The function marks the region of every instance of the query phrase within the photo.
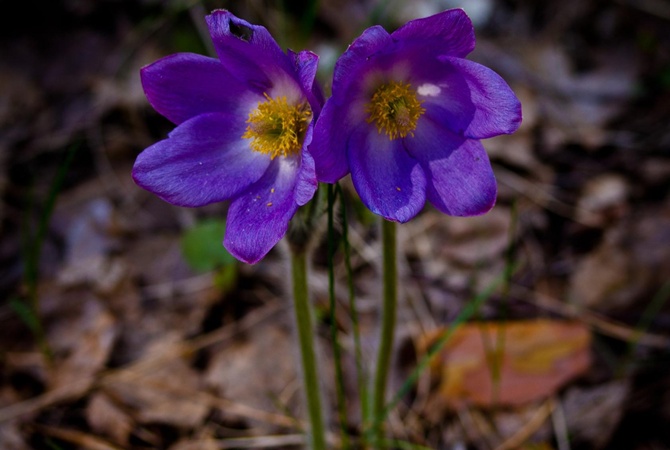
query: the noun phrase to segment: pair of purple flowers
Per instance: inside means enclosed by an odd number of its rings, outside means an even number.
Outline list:
[[[206,17],[218,59],[187,53],[168,56],[142,69],[141,78],[148,101],[161,114],[177,125],[168,138],[147,148],[138,157],[132,173],[137,184],[170,203],[190,208],[230,200],[224,245],[236,258],[249,263],[259,262],[284,235],[297,209],[311,200],[319,182],[333,183],[350,173],[354,186],[365,205],[373,212],[391,221],[406,222],[418,214],[427,200],[444,213],[457,216],[479,215],[489,211],[495,202],[497,189],[493,171],[480,139],[514,132],[521,123],[521,105],[511,89],[494,71],[463,58],[475,48],[473,24],[462,10],[457,9],[409,22],[391,34],[378,25],[368,29],[351,44],[335,65],[331,96],[326,102],[315,80],[318,56],[308,51],[284,53],[264,27],[253,25],[221,9]]]

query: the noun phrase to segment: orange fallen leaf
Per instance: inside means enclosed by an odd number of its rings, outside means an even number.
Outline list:
[[[466,324],[456,330],[432,363],[431,372],[437,379],[436,403],[452,410],[468,404],[482,407],[501,406],[517,406],[548,397],[569,381],[584,373],[590,367],[590,331],[583,323],[547,320],[533,320],[501,323],[484,322]],[[419,346],[422,354],[441,337],[447,330],[440,330],[424,338]]]

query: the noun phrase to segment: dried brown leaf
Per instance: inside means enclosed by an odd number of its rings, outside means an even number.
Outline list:
[[[132,430],[133,424],[131,417],[118,406],[103,392],[97,392],[91,396],[86,409],[86,417],[89,424],[95,432],[108,436],[116,443],[125,447],[128,447],[128,438]]]
[[[666,280],[670,269],[670,205],[666,204],[662,208],[646,207],[633,212],[607,230],[601,244],[578,263],[570,280],[569,289],[570,298],[579,305],[604,310],[616,310],[632,306],[634,302],[652,295]]]
[[[21,424],[19,420],[9,420],[7,421],[0,421],[0,448],[7,450],[29,450],[29,447],[25,441],[20,430],[20,426]],[[8,387],[0,389],[0,409],[19,400],[18,399],[15,391]]]
[[[579,322],[565,322],[545,320],[493,323],[488,322],[467,324],[457,329],[432,366],[438,378],[438,386],[434,404],[439,408],[458,408],[469,404],[483,407],[520,405],[548,397],[567,382],[584,373],[590,365],[590,331]],[[421,346],[426,349],[426,342],[433,342],[435,335],[431,335]]]
[[[257,327],[243,339],[241,339],[214,355],[205,375],[206,384],[215,389],[225,398],[263,411],[275,411],[278,403],[288,403],[287,406],[296,406],[296,391],[301,388],[297,383],[295,347],[291,336],[282,325],[274,322],[266,322]]]
[[[116,319],[93,297],[87,297],[81,305],[77,315],[73,317],[66,314],[58,316],[58,321],[50,330],[50,343],[58,352],[68,355],[58,363],[51,375],[49,382],[51,390],[71,385],[80,384],[82,380],[87,379],[92,382],[95,375],[103,369],[109,357],[117,332]]]
[[[161,341],[155,342],[144,352],[149,360],[159,354],[171,355],[171,358],[166,358],[164,363],[158,366],[152,365],[144,368],[142,359],[110,377],[105,383],[108,394],[133,409],[138,420],[143,423],[158,422],[186,428],[196,427],[201,424],[209,410],[207,405],[198,400],[197,394],[201,388],[199,375],[182,356],[184,348],[181,342],[173,334],[165,336]]]
[[[581,223],[587,224],[591,226],[603,226],[615,219],[622,217],[627,211],[626,202],[629,194],[630,188],[629,184],[625,178],[619,175],[608,173],[589,180],[584,187],[583,191],[577,205],[577,213],[576,220]]]
[[[592,448],[601,448],[606,444],[625,411],[625,402],[629,391],[629,387],[626,380],[616,380],[611,382],[585,388],[579,387],[570,388],[566,394],[562,405],[566,419],[566,424],[571,436],[582,441],[588,442]]]

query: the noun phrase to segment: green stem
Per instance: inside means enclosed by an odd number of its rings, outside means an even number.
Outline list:
[[[345,268],[346,268],[349,303],[349,308],[351,316],[355,351],[355,360],[357,372],[357,383],[358,387],[362,421],[362,429],[366,430],[370,422],[370,414],[368,390],[368,375],[363,362],[362,347],[360,334],[360,330],[353,279],[353,269],[351,263],[351,250],[348,238],[348,223],[343,191],[339,185],[335,186],[341,198],[340,213],[342,224],[342,234]]]
[[[315,335],[312,323],[312,314],[308,296],[307,279],[307,257],[304,251],[299,252],[293,251],[291,255],[291,259],[295,317],[299,341],[306,399],[310,423],[310,450],[326,450],[326,444],[324,423],[323,419],[314,342]]]
[[[422,373],[425,373],[432,361],[440,352],[451,338],[458,328],[477,314],[481,306],[509,277],[517,271],[518,265],[506,267],[504,273],[498,277],[483,291],[470,301],[466,303],[464,307],[457,317],[452,321],[447,329],[430,348],[427,353],[420,360],[417,365],[391,400],[386,406],[380,420],[385,418],[406,395],[407,395],[418,380]]]
[[[396,224],[390,221],[382,220],[383,269],[383,304],[381,329],[375,379],[373,390],[373,436],[374,442],[381,442],[383,435],[383,418],[385,411],[385,402],[386,386],[391,363],[397,310],[397,275]]]
[[[341,449],[349,449],[350,447],[347,430],[347,418],[344,379],[342,365],[341,348],[338,337],[338,330],[336,314],[336,303],[334,265],[334,260],[336,248],[334,224],[334,208],[336,196],[334,185],[328,185],[327,189],[328,205],[328,267],[330,318],[330,325],[335,371],[336,385],[337,407],[340,425]]]

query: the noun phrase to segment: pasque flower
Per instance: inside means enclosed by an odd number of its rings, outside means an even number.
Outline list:
[[[259,261],[286,233],[289,222],[298,208],[313,197],[317,185],[314,162],[307,148],[312,138],[313,125],[324,101],[314,82],[319,57],[309,51],[284,53],[264,27],[250,24],[227,11],[217,10],[206,18],[218,59],[185,52],[171,55],[143,68],[141,72],[142,85],[149,102],[158,112],[177,125],[168,138],[149,147],[138,156],[133,169],[133,177],[137,184],[174,205],[194,207],[230,200],[224,245],[238,259],[250,263]]]
[[[505,81],[490,69],[463,58],[475,48],[473,25],[463,10],[456,9],[409,22],[391,34],[379,26],[372,26],[356,39],[335,65],[331,97],[326,103],[316,126],[311,151],[315,159],[317,176],[321,181],[334,182],[350,172],[354,186],[366,206],[373,212],[393,221],[406,222],[418,214],[427,200],[444,213],[458,217],[486,213],[495,203],[497,188],[491,166],[480,139],[514,132],[521,123],[521,105]]]

